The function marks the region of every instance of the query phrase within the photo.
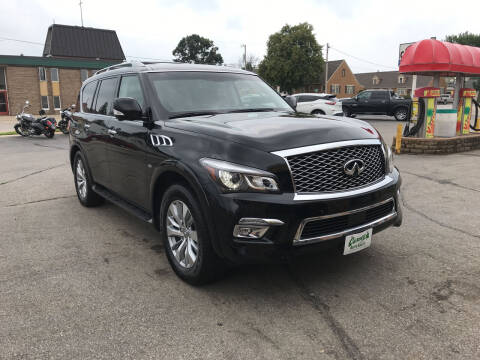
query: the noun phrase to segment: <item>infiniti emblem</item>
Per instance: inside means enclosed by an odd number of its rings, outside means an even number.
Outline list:
[[[355,177],[359,175],[364,171],[365,167],[365,165],[363,161],[359,159],[354,159],[347,161],[344,165],[344,173],[349,176]]]

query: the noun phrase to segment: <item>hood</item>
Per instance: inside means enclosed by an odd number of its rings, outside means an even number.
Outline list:
[[[165,125],[169,127],[215,137],[227,141],[234,142],[268,152],[339,141],[362,139],[374,139],[379,138],[377,131],[366,122],[345,117],[329,116],[316,116],[273,112],[261,113],[236,113],[191,117],[168,120]]]

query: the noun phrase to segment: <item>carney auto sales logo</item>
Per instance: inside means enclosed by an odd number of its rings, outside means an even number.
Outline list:
[[[173,146],[173,142],[171,138],[167,136],[163,135],[158,135],[150,134],[150,136],[151,142],[154,147],[169,146]]]
[[[357,159],[353,159],[346,162],[343,169],[345,174],[349,176],[354,177],[359,176],[365,169],[365,165],[363,161],[364,160]]]

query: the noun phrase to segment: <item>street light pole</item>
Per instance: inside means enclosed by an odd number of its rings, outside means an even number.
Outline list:
[[[81,24],[82,28],[84,26],[83,21],[83,17],[82,4],[83,4],[81,0],[80,0],[79,4],[81,16]]]
[[[246,46],[246,44],[243,44],[240,46],[244,48],[244,54],[243,58],[244,62],[244,70],[246,70],[247,62]]]
[[[328,75],[328,57],[329,45],[327,42],[326,47],[326,54],[325,71],[325,78],[324,93],[327,93],[327,89]]]

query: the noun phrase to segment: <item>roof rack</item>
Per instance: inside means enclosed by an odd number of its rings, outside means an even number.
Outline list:
[[[131,67],[143,67],[149,65],[164,63],[173,64],[182,64],[177,62],[169,61],[147,61],[131,60],[133,61],[124,62],[101,69],[95,72],[94,76],[95,75],[109,71],[110,71],[122,68]]]

